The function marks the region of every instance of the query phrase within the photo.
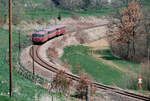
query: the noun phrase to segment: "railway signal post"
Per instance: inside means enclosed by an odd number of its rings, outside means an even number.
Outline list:
[[[9,85],[10,89],[9,87],[9,93],[10,97],[12,97],[13,83],[13,71],[12,58],[12,0],[9,0],[9,77],[10,75],[9,80]]]

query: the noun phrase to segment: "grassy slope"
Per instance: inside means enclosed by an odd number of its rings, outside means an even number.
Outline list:
[[[150,0],[144,0],[144,5],[148,7],[150,7]]]
[[[121,72],[109,65],[105,64],[101,62],[97,59],[93,57],[88,54],[89,48],[90,47],[80,46],[71,46],[64,48],[64,53],[62,57],[61,58],[64,62],[65,58],[72,67],[72,72],[76,74],[76,73],[80,72],[78,70],[77,72],[76,65],[79,64],[80,64],[80,71],[85,71],[86,72],[90,74],[96,81],[101,82],[105,84],[110,85],[113,83],[114,83],[121,87],[124,87],[123,82],[124,84],[123,78],[124,80],[123,76],[126,75],[126,72]],[[117,65],[121,68],[129,69],[130,70],[135,73],[138,72],[139,64],[137,63],[130,62],[125,60],[114,57],[111,53],[109,49],[105,49],[107,50],[98,50],[96,53],[101,55],[103,59],[110,61]]]
[[[133,72],[137,72],[138,71],[139,63],[130,62],[122,59],[116,58],[118,57],[113,56],[110,50],[111,49],[105,49],[101,50],[97,50],[96,53],[101,55],[103,59],[110,61],[111,61],[119,66],[119,67],[126,68],[133,71]]]
[[[56,18],[58,17],[58,12],[61,12],[61,16],[62,18],[67,17],[72,17],[72,12],[76,12],[78,15],[83,16],[92,16],[90,15],[95,16],[102,16],[108,14],[112,13],[111,12],[110,10],[105,10],[107,9],[101,10],[93,10],[83,11],[85,12],[81,11],[71,11],[65,10],[55,9],[53,10],[40,8],[36,10],[31,11],[33,10],[27,9],[25,10],[26,14],[26,16],[23,16],[23,19],[29,19],[27,20],[32,19],[38,19],[40,18],[49,19],[57,17]]]
[[[76,12],[78,14],[82,16],[89,16],[89,15],[91,16],[92,15],[94,16],[105,15],[113,12],[111,11],[113,10],[109,9],[104,8],[106,9],[94,10],[90,10],[90,9],[86,11],[77,11],[63,10],[64,9],[53,7],[55,8],[41,6],[39,7],[34,9],[30,8],[25,8],[25,16],[23,16],[23,19],[29,19],[27,20],[32,19],[39,18],[43,18],[47,19],[57,17],[59,12],[61,13],[61,17],[70,17],[72,16],[72,12]],[[46,0],[32,0],[32,2],[36,4],[40,4],[48,1]]]
[[[14,71],[13,76],[13,86],[14,88],[13,97],[12,101],[32,101],[35,96],[39,97],[45,94],[49,94],[48,92],[41,87],[39,86],[37,86],[32,82],[27,79],[26,79]],[[9,96],[8,91],[9,93],[9,69],[8,62],[6,62],[6,56],[8,56],[8,50],[7,52],[8,46],[8,32],[9,31],[0,29],[0,44],[1,42],[0,49],[0,81],[0,101],[11,101],[8,97]],[[15,65],[16,57],[18,51],[17,44],[18,41],[17,40],[18,36],[14,31],[13,36],[13,47],[14,45],[13,52],[13,65]],[[22,41],[22,43],[24,42],[28,42],[26,43],[30,44],[30,41],[27,40],[27,38],[22,35],[21,37]],[[7,97],[3,97],[4,96],[5,96]]]
[[[105,84],[110,85],[113,83],[118,84],[116,85],[121,86],[122,80],[122,73],[116,69],[111,67],[106,64],[105,64],[94,58],[89,55],[88,56],[88,52],[89,48],[84,46],[69,46],[64,49],[64,55],[62,56],[62,60],[67,59],[69,64],[71,64],[73,68],[73,73],[77,73],[76,67],[74,67],[78,64],[82,65],[81,66],[80,68],[81,72],[83,70],[91,75],[96,81],[101,82]]]

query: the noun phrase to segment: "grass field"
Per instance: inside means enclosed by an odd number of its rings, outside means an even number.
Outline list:
[[[52,10],[50,9],[39,8],[39,9],[32,10],[28,9],[25,10],[26,15],[21,17],[23,18],[22,19],[28,20],[31,19],[37,19],[41,18],[46,19],[51,19],[56,17],[57,18],[60,12],[62,18],[68,17],[72,17],[72,12],[74,12],[81,16],[92,16],[90,15],[95,16],[102,16],[107,14],[111,14],[111,10],[106,9],[100,10],[95,10],[81,11],[71,11],[67,10],[57,9],[56,8]]]
[[[144,5],[148,7],[150,7],[150,0],[144,0]]]
[[[123,87],[124,89],[124,84],[122,83],[126,83],[123,81],[125,76],[127,75],[127,73],[126,71],[122,72],[115,68],[111,65],[106,63],[104,63],[98,59],[90,55],[89,54],[89,49],[91,48],[84,46],[80,46],[81,45],[77,46],[71,46],[64,48],[64,53],[62,57],[60,58],[64,61],[65,59],[72,67],[72,72],[76,74],[81,71],[84,71],[91,75],[96,81],[101,82],[104,84],[108,85],[112,85],[112,83],[114,83],[118,86],[122,88]],[[137,74],[140,65],[139,63],[135,63],[131,62],[121,59],[117,58],[110,53],[112,52],[108,49],[103,49],[105,50],[98,50],[97,49],[96,54],[100,54],[103,59],[109,61],[113,62],[115,64],[121,68],[126,69],[130,71],[133,71],[131,72]],[[80,68],[78,72],[78,69],[75,67],[78,65],[80,65]]]
[[[140,65],[141,64],[137,63],[131,62],[124,60],[120,58],[118,58],[112,55],[111,50],[109,49],[101,49],[103,50],[98,50],[94,53],[99,54],[101,55],[103,59],[110,61],[111,61],[119,66],[119,67],[128,69],[136,73],[136,71],[137,73]]]
[[[8,59],[8,49],[9,45],[8,36],[8,31],[6,30],[0,29],[0,44],[1,42],[0,49],[0,101],[33,101],[33,100],[36,96],[38,98],[42,96],[50,94],[51,95],[57,96],[57,94],[54,94],[50,93],[46,90],[41,87],[36,85],[31,81],[27,79],[26,79],[22,76],[15,72],[15,70],[14,69],[13,76],[13,98],[14,99],[10,100],[8,96],[9,96],[9,72]],[[15,31],[13,34],[13,65],[15,65],[15,61],[17,61],[17,57],[18,47],[17,48],[18,42],[18,35]],[[21,42],[23,47],[23,42],[24,43],[27,43],[25,44],[24,45],[28,45],[32,43],[25,37],[25,36],[21,35]],[[61,101],[64,101],[62,96],[62,98]]]
[[[96,81],[101,82],[105,84],[110,85],[113,83],[114,83],[119,86],[121,87],[122,83],[122,77],[123,73],[112,67],[111,67],[108,65],[101,62],[97,59],[93,57],[88,54],[89,50],[89,48],[84,46],[69,46],[64,49],[64,54],[61,59],[64,61],[66,59],[68,63],[72,66],[72,72],[76,74],[78,72],[76,68],[77,63],[78,64],[82,67],[80,67],[80,71],[84,71],[91,75]]]

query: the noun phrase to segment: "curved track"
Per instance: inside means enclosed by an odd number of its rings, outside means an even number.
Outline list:
[[[92,83],[96,86],[94,87],[105,90],[108,90],[118,94],[134,98],[138,100],[149,101],[150,101],[150,98],[145,96],[133,93],[125,90],[114,88],[110,86],[108,86],[95,82]],[[40,65],[44,68],[55,73],[57,73],[59,70],[55,67],[50,65],[49,62],[46,61],[41,58],[39,54],[39,50],[41,46],[39,45],[34,45],[33,48],[30,49],[30,55],[34,60],[36,63]],[[79,76],[75,75],[65,72],[68,77],[69,78],[76,81],[79,81]],[[104,25],[98,25],[94,26],[81,29],[81,30],[85,30],[86,29],[98,27],[106,25],[107,24],[102,24]],[[67,33],[71,33],[76,31],[68,31],[70,32],[65,32]]]

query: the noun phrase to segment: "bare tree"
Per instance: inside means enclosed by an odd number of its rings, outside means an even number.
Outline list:
[[[128,8],[125,8],[121,14],[118,18],[119,18],[119,23],[118,21],[116,25],[119,31],[116,33],[114,37],[115,37],[115,42],[120,43],[118,44],[122,44],[126,43],[127,45],[127,55],[126,57],[131,60],[134,61],[135,55],[135,50],[136,52],[135,45],[135,40],[138,36],[140,34],[137,29],[138,29],[139,25],[140,26],[143,15],[141,12],[141,9],[137,2],[131,2],[130,4],[129,2]]]
[[[64,71],[62,70],[60,70],[53,79],[52,83],[51,84],[51,89],[53,89],[58,92],[61,93],[69,94],[70,92],[69,93],[70,89],[70,88],[72,84],[72,80],[68,78]]]
[[[96,90],[92,82],[93,80],[93,79],[89,74],[82,72],[80,72],[80,78],[79,82],[77,86],[77,93],[79,98],[84,99],[86,96],[87,91],[86,93],[87,86],[90,86],[91,90],[90,88],[91,92],[90,90],[91,94],[94,94]]]

